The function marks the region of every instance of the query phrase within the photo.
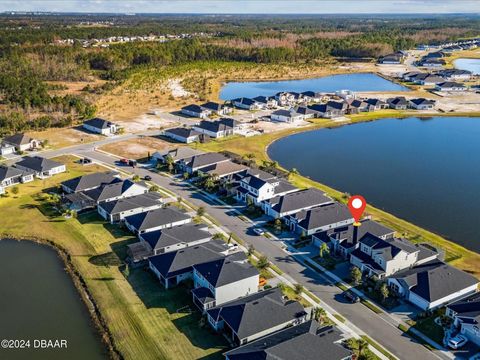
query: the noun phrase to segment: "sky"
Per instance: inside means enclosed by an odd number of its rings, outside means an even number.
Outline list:
[[[252,13],[293,14],[297,13],[308,14],[343,13],[480,13],[480,0],[345,0],[211,0],[205,1],[199,0],[68,0],[0,0],[0,12],[9,11],[38,11],[61,12],[80,12],[151,13],[234,13],[245,14]]]

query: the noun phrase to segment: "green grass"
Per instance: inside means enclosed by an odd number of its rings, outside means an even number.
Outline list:
[[[393,360],[397,359],[396,358],[379,344],[372,340],[372,339],[365,335],[360,336],[377,350],[380,352],[389,359]]]
[[[288,299],[298,301],[304,307],[310,307],[311,305],[309,302],[300,295],[295,294],[294,289],[286,285],[282,287],[282,291],[283,293]]]
[[[82,276],[112,335],[116,347],[126,359],[135,359],[222,358],[221,353],[225,348],[225,343],[221,336],[214,335],[209,331],[198,326],[198,316],[194,314],[176,313],[176,309],[186,305],[192,306],[190,295],[182,288],[164,291],[149,273],[139,269],[130,271],[127,275],[121,271],[126,245],[136,240],[130,235],[115,226],[106,224],[94,213],[67,220],[55,214],[38,194],[45,188],[50,188],[62,181],[84,173],[105,170],[96,165],[81,167],[73,163],[71,158],[64,157],[59,160],[68,164],[68,173],[60,174],[44,181],[38,181],[20,185],[20,193],[17,198],[9,197],[0,199],[0,211],[8,216],[2,216],[1,235],[8,235],[20,238],[42,238],[51,241],[67,250],[73,264]]]
[[[371,310],[377,314],[382,314],[383,312],[382,310],[371,302],[367,300],[363,299],[361,299],[360,302]]]
[[[349,288],[345,285],[343,283],[337,282],[335,285],[338,287],[343,291],[347,291]]]
[[[425,319],[421,319],[416,321],[413,327],[418,330],[431,339],[437,343],[442,345],[444,336],[444,331],[442,327],[438,325],[434,322],[434,316],[431,316]]]
[[[333,314],[333,315],[336,319],[342,323],[345,323],[346,321],[346,319],[344,317],[337,313]]]
[[[421,344],[429,350],[431,351],[435,351],[436,349],[420,337],[417,335],[411,332],[409,327],[403,324],[399,324],[398,327],[399,329],[407,335]]]

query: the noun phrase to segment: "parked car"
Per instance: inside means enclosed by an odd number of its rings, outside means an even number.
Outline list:
[[[129,166],[136,167],[137,163],[137,161],[135,160],[129,160],[128,163]]]
[[[147,176],[144,176],[144,180],[149,181],[153,180],[151,179],[153,178],[149,175],[145,175]]]
[[[468,341],[468,340],[465,336],[461,335],[457,335],[457,336],[450,338],[448,342],[448,346],[453,349],[458,349],[464,346]]]
[[[92,162],[93,161],[89,158],[85,158],[87,157],[84,158],[79,161],[83,164],[91,164]]]
[[[255,227],[257,228],[253,228],[253,232],[258,235],[260,236],[265,234],[265,230],[264,230],[261,228]]]
[[[129,160],[125,158],[121,158],[119,162],[122,164],[127,165],[129,164]]]
[[[360,297],[353,293],[352,291],[348,290],[342,293],[344,298],[352,303],[356,303],[360,301]]]

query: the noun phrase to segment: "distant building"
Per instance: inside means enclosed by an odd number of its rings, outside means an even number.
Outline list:
[[[89,131],[107,136],[110,136],[115,134],[118,130],[118,125],[115,124],[107,120],[99,118],[96,118],[85,121],[83,124],[83,128]]]
[[[203,119],[208,117],[212,112],[211,110],[203,108],[198,105],[192,104],[186,106],[181,109],[181,113],[192,117],[202,118]]]
[[[463,84],[455,82],[453,82],[447,81],[449,82],[444,82],[436,84],[435,89],[435,90],[443,92],[461,92],[466,90],[466,86]]]
[[[292,122],[304,120],[305,116],[305,115],[295,112],[297,111],[291,110],[285,110],[282,109],[272,112],[271,116],[271,120],[276,121],[292,123]]]
[[[179,142],[186,143],[191,143],[198,140],[201,134],[197,131],[193,129],[189,128],[181,127],[177,127],[179,128],[174,128],[168,129],[164,131],[164,136],[165,136]]]

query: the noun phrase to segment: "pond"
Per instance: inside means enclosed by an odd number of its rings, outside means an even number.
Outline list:
[[[0,333],[0,339],[30,340],[31,347],[27,349],[9,350],[1,350],[4,359],[107,359],[108,355],[90,318],[88,311],[70,277],[64,269],[64,265],[53,248],[27,241],[0,240],[0,314],[1,318]],[[67,349],[33,349],[33,340],[67,340]]]
[[[480,118],[458,117],[436,117],[426,118],[388,119],[330,129],[322,129],[293,135],[280,139],[269,146],[268,155],[287,169],[296,168],[304,175],[344,192],[364,195],[369,203],[418,225],[431,230],[475,251],[480,252],[480,234],[478,230],[480,209]]]
[[[480,59],[463,58],[459,58],[459,59],[454,60],[454,67],[458,69],[471,71],[473,74],[480,75]]]
[[[299,92],[307,91],[324,92],[334,92],[338,90],[347,89],[360,92],[369,91],[409,91],[408,88],[383,78],[373,73],[357,73],[353,74],[332,75],[324,77],[298,80],[276,81],[248,82],[229,82],[224,85],[220,92],[220,99],[224,100],[228,100],[240,97],[272,96],[278,92],[286,91]]]

